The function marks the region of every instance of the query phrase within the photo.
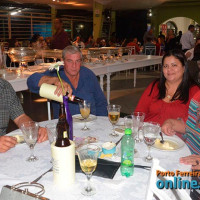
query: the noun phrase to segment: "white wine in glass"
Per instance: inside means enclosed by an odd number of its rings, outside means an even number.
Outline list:
[[[113,127],[113,131],[110,135],[115,137],[118,136],[119,136],[115,131],[115,125],[118,121],[120,117],[120,111],[121,107],[122,106],[118,105],[111,104],[107,106],[108,114],[108,116],[109,120]]]
[[[120,116],[120,112],[113,111],[112,113],[112,111],[108,113],[108,116],[111,123],[115,125],[118,121]]]
[[[83,117],[85,124],[84,123],[84,128],[80,130],[82,130],[87,131],[85,130],[90,130],[86,125],[86,121],[90,114],[90,106],[91,104],[84,100],[82,103],[79,103],[80,112],[82,117]]]
[[[86,159],[80,162],[80,164],[81,168],[84,173],[93,173],[95,170],[97,165],[97,161],[93,159]]]
[[[87,145],[80,147],[77,151],[78,156],[80,164],[82,171],[86,174],[87,178],[87,186],[83,189],[82,194],[87,196],[91,196],[95,194],[96,192],[95,188],[94,188],[90,185],[90,181],[92,174],[95,170],[97,166],[97,161],[100,150],[100,147],[96,145],[92,144],[88,144],[90,145]]]

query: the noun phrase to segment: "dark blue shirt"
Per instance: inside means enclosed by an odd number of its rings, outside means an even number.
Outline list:
[[[107,116],[107,102],[105,97],[101,89],[97,79],[94,73],[89,69],[85,67],[81,66],[80,70],[80,74],[79,78],[78,87],[75,89],[66,75],[63,66],[61,66],[59,72],[61,77],[65,82],[69,83],[73,91],[73,95],[74,95],[83,99],[86,100],[91,103],[91,114],[99,116]],[[35,73],[28,78],[27,83],[28,87],[31,91],[31,92],[39,94],[39,89],[38,84],[40,79],[44,76],[52,76],[57,77],[57,73],[56,70],[50,71],[48,70],[43,73]],[[69,102],[69,108],[72,115],[79,114],[80,114],[79,104],[73,102]],[[54,119],[59,117],[59,111],[60,105],[58,102],[52,101],[53,111],[54,115]]]

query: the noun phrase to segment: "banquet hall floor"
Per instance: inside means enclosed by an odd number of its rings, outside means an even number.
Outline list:
[[[133,71],[129,72],[121,72],[115,73],[111,75],[111,90],[110,103],[115,104],[119,104],[122,108],[121,107],[122,116],[129,114],[134,111],[135,108],[138,102],[141,95],[145,89],[154,79],[159,77],[160,72],[158,71],[138,71],[137,74],[137,79],[136,86],[134,89],[133,84]],[[38,122],[47,120],[47,108],[46,99],[42,98],[38,95],[31,93],[28,91],[22,91],[23,97],[22,99],[20,93],[17,93],[21,101],[23,107],[26,114],[32,118],[33,120],[38,121]],[[10,122],[7,132],[9,132],[16,129],[17,128],[13,122]],[[106,96],[106,79],[104,82],[104,92]]]

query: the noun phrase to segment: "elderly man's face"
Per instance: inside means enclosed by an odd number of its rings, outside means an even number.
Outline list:
[[[72,54],[66,53],[64,63],[64,70],[67,75],[71,77],[77,76],[79,73],[81,65],[81,61],[82,61],[80,53],[76,52],[78,53]]]

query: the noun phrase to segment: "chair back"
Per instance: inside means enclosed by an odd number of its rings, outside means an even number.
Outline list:
[[[156,46],[145,46],[145,55],[155,55],[156,53]]]
[[[190,196],[189,195],[186,191],[185,189],[170,189],[172,190],[166,189],[158,189],[157,185],[156,187],[156,182],[159,180],[161,180],[165,182],[165,180],[169,180],[174,181],[174,177],[167,176],[163,177],[161,176],[157,176],[157,170],[164,172],[168,171],[159,165],[159,160],[154,158],[153,161],[153,162],[149,177],[148,184],[146,192],[145,200],[152,200],[154,195],[156,197],[160,200],[170,200],[174,199],[179,200],[191,200]]]
[[[159,56],[162,56],[164,52],[164,46],[160,46],[159,52]]]

